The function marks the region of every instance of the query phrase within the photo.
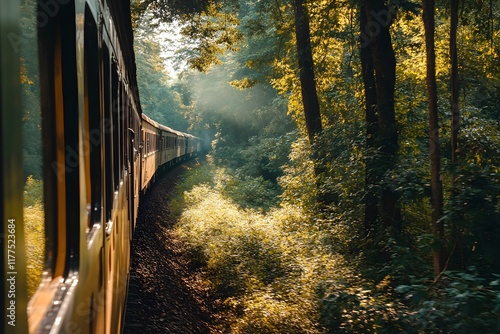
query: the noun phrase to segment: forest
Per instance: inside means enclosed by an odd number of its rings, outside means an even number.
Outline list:
[[[132,0],[132,10],[139,89],[143,112],[156,121],[203,138],[208,152],[203,166],[191,170],[177,189],[178,197],[171,205],[180,220],[176,232],[189,246],[193,260],[207,267],[203,277],[218,297],[222,333],[500,333],[500,198],[500,2],[492,0],[390,0]],[[24,121],[27,132],[36,137],[38,119],[30,115],[34,75],[24,77],[26,111]],[[36,163],[27,163],[27,194],[37,189],[40,176]],[[29,162],[37,158],[37,145],[28,145],[24,157]]]

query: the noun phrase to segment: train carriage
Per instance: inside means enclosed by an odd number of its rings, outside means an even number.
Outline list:
[[[128,9],[116,2],[72,1],[50,7],[55,2],[39,1],[38,12],[52,11],[44,24],[38,24],[39,47],[44,151],[45,213],[46,227],[50,242],[46,251],[49,255],[41,285],[28,305],[29,332],[97,332],[118,333],[122,327],[130,259],[130,246],[132,219],[129,204],[138,196],[130,193],[136,178],[128,172],[136,163],[130,153],[133,149],[129,129],[140,110],[137,104],[138,98],[133,96],[136,88],[132,49],[126,41],[131,41],[131,26],[119,21],[128,14]]]
[[[2,299],[4,310],[14,302],[15,327],[5,317],[0,321],[1,333],[120,333],[123,327],[130,263],[130,245],[137,216],[140,194],[152,182],[159,168],[170,165],[195,154],[194,137],[155,122],[142,113],[137,87],[129,2],[107,0],[33,0],[34,18],[38,24],[37,38],[40,85],[40,100],[42,139],[44,230],[43,270],[40,281],[29,301],[24,281],[26,274],[23,216],[22,119],[19,55],[12,41],[12,34],[18,34],[20,1],[16,0],[1,0],[0,5],[0,103],[1,121],[0,128],[2,233],[16,240],[16,262],[9,261],[8,238],[2,238],[2,269],[0,288],[9,292],[9,274],[15,278],[15,298],[5,293]]]
[[[141,185],[141,189],[147,189],[155,175],[159,165],[159,154],[157,154],[160,135],[158,128],[158,123],[152,120],[148,117],[142,113],[142,159],[141,163],[143,167],[142,166]]]
[[[174,163],[175,155],[175,149],[178,136],[178,132],[170,128],[162,125],[160,128],[160,133],[162,140],[162,154],[160,160],[160,165],[167,167]]]

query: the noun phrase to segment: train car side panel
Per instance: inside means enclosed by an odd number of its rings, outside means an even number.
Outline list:
[[[142,165],[141,186],[141,190],[146,190],[154,176],[159,165],[159,154],[157,154],[157,140],[159,132],[156,123],[143,114],[142,117]]]

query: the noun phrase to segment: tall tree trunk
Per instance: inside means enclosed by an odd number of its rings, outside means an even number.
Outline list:
[[[451,0],[450,46],[450,57],[451,69],[450,82],[451,126],[451,159],[452,165],[457,166],[459,158],[459,140],[460,120],[459,97],[459,79],[458,62],[457,39],[457,34],[459,10],[459,0]],[[453,247],[455,253],[463,254],[464,249],[462,241],[463,241],[460,230],[456,227],[456,219],[449,222],[451,229],[450,233],[454,243],[456,246]],[[451,199],[455,198],[457,194],[455,186],[456,176],[452,174],[451,183]],[[460,267],[463,265],[456,261],[452,261],[452,265],[455,267]]]
[[[309,19],[304,0],[294,0],[295,18],[296,41],[298,62],[303,104],[308,135],[310,144],[314,144],[315,138],[322,130],[321,118],[318,98],[316,88],[310,33]]]
[[[437,88],[435,70],[434,26],[434,0],[423,0],[423,17],[425,32],[426,55],[427,65],[427,88],[429,115],[429,130],[430,152],[431,174],[431,197],[432,213],[431,218],[432,232],[436,240],[436,244],[433,248],[433,263],[434,275],[438,276],[444,268],[444,252],[442,242],[444,235],[443,223],[439,221],[443,214],[443,199],[442,184],[440,178],[440,152],[438,115]]]
[[[366,142],[378,150],[373,166],[374,170],[370,170],[368,177],[375,181],[382,181],[383,177],[395,167],[398,153],[398,138],[395,114],[394,97],[396,74],[396,62],[389,29],[392,18],[392,10],[385,5],[384,0],[365,0],[363,5],[366,17],[366,24],[361,27],[362,31],[361,38],[369,42],[362,43],[362,57],[368,59],[368,53],[363,47],[366,43],[371,46],[371,63],[365,62],[364,75],[367,110],[370,121],[368,131],[372,132],[375,128],[373,124],[373,98],[376,93],[375,114],[377,118],[376,134],[371,142]],[[384,227],[392,228],[396,231],[401,231],[401,213],[398,204],[398,196],[391,184],[387,183],[381,189],[378,213],[379,218]],[[370,205],[367,209],[368,217],[365,216],[365,224],[370,224],[371,216],[375,211]],[[374,76],[375,89],[370,88],[373,83],[370,76]],[[374,72],[369,73],[371,65]],[[375,174],[372,179],[371,173]],[[369,183],[368,187],[374,185]]]
[[[459,145],[458,141],[459,135],[460,121],[459,98],[459,82],[458,63],[457,40],[458,14],[459,10],[459,0],[451,0],[451,14],[450,37],[450,49],[451,71],[451,77],[450,81],[451,91],[451,113],[452,117],[451,124],[452,129],[451,138],[451,143],[452,147],[451,158],[453,164],[458,163]]]
[[[380,182],[380,178],[377,174],[377,161],[375,154],[377,149],[376,140],[378,125],[378,121],[376,109],[377,105],[377,95],[371,47],[366,34],[365,29],[368,23],[367,14],[364,7],[364,3],[361,3],[360,10],[360,54],[365,95],[366,148],[365,159],[365,214],[364,221],[365,233],[368,234],[376,228],[376,224],[378,217],[378,193],[376,185]]]
[[[316,184],[317,192],[316,201],[320,210],[325,210],[336,198],[332,191],[323,187],[322,177],[326,170],[324,158],[320,153],[319,147],[316,144],[318,135],[322,132],[322,127],[319,103],[316,87],[310,32],[309,18],[305,4],[305,0],[294,0],[295,19],[296,41],[300,83],[307,131],[312,153],[312,157],[314,161],[314,170],[316,178]]]

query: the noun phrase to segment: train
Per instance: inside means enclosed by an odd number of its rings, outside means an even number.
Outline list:
[[[27,134],[23,132],[23,118],[21,86],[22,63],[15,41],[19,33],[21,0],[0,0],[0,146],[2,255],[1,264],[2,315],[0,322],[0,333],[119,333],[123,330],[129,275],[132,239],[142,193],[146,192],[160,172],[175,164],[200,154],[204,148],[200,138],[157,123],[142,112],[137,81],[130,8],[129,1],[103,0],[33,0],[33,12],[36,18],[36,38],[39,67],[43,184],[43,237],[44,241],[43,270],[34,294],[28,298],[26,278],[28,267],[26,258],[30,256],[23,221],[23,189],[24,185],[22,143]]]

